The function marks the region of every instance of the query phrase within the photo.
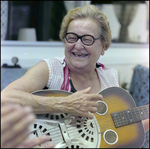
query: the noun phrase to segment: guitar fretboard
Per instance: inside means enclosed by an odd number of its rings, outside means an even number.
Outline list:
[[[118,112],[112,113],[111,115],[113,119],[115,126],[115,127],[119,127],[133,123],[138,122],[142,120],[147,119],[149,116],[149,104],[147,105],[142,106],[134,108],[133,108],[126,110]]]

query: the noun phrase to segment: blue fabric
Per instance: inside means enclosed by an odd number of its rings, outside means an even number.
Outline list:
[[[141,65],[137,65],[134,70],[132,78],[131,83],[129,90],[129,92],[132,96],[138,108],[139,105],[140,106],[144,105],[149,104],[149,68],[145,67]],[[149,130],[146,134],[146,136],[144,144],[142,147],[143,148],[149,148]]]
[[[9,84],[15,80],[19,78],[25,74],[28,69],[22,68],[1,68],[1,90],[2,90]]]

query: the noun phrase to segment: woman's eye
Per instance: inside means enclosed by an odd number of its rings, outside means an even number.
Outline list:
[[[74,37],[69,37],[68,40],[71,41],[76,41],[76,38]]]
[[[84,39],[84,42],[89,43],[93,42],[92,41],[91,39]]]

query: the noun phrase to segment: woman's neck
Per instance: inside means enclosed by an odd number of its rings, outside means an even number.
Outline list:
[[[96,93],[100,91],[100,82],[96,69],[94,71],[90,72],[85,72],[87,73],[80,72],[70,71],[70,79],[71,79],[74,86],[77,91],[82,90],[88,87],[89,87],[93,88],[91,89],[91,93]]]

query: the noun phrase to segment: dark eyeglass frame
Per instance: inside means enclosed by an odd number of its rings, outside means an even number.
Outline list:
[[[87,34],[80,36],[75,33],[71,32],[67,32],[69,33],[66,33],[65,38],[66,39],[68,43],[76,43],[78,40],[79,38],[83,44],[87,46],[88,46],[92,45],[95,41],[96,40],[103,38],[101,35],[99,38],[95,38],[91,35]],[[91,36],[93,38],[93,42],[90,44],[85,44],[82,39],[84,36]],[[77,40],[74,42],[69,42],[67,39],[67,35],[69,34],[73,34],[77,36]]]

